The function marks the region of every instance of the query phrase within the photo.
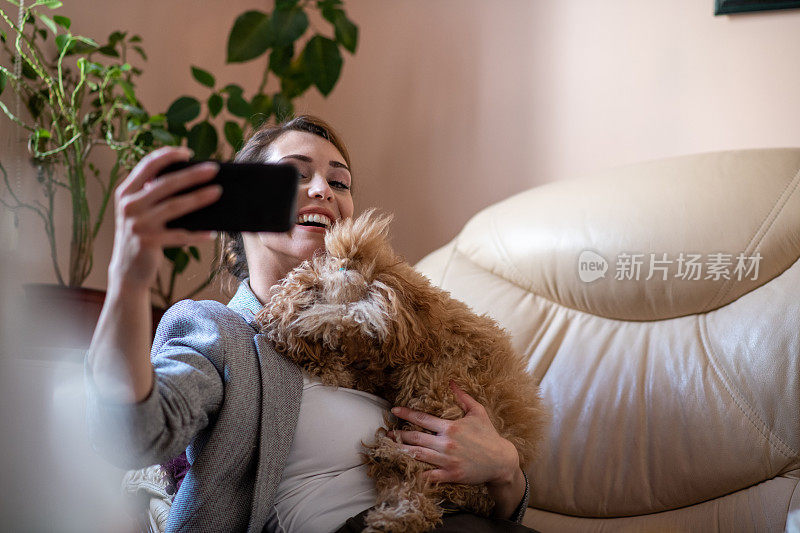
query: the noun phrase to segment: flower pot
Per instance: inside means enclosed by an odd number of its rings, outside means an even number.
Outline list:
[[[51,284],[24,284],[24,288],[28,315],[28,323],[32,326],[29,341],[37,346],[52,348],[59,347],[77,349],[86,349],[89,345],[105,299],[105,291],[79,287],[68,287]],[[154,332],[164,310],[153,307],[153,328]]]

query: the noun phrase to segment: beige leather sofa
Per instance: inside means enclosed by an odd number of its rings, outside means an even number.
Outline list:
[[[542,532],[643,531],[800,531],[800,168],[800,149],[767,149],[702,154],[634,165],[588,179],[559,181],[517,195],[478,213],[452,242],[420,261],[418,268],[477,312],[490,314],[513,334],[515,345],[528,362],[529,371],[540,378],[544,396],[554,414],[541,459],[529,469],[533,497],[524,522]]]

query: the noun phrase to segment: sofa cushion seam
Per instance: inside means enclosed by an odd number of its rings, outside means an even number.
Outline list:
[[[799,454],[794,450],[778,436],[773,433],[764,421],[760,419],[753,408],[745,401],[734,387],[727,373],[717,359],[713,351],[707,329],[706,320],[706,315],[698,315],[696,325],[701,342],[702,350],[719,380],[735,404],[762,437],[766,440],[767,444],[789,459]],[[775,441],[781,445],[775,445]]]
[[[793,179],[788,182],[776,199],[772,207],[767,213],[750,238],[743,252],[749,254],[756,249],[764,239],[780,216],[785,206],[800,183],[800,170],[798,170]],[[714,308],[730,291],[733,286],[732,280],[729,280],[720,287],[717,292],[709,301],[707,307]]]

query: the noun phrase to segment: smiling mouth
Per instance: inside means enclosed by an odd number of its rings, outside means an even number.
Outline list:
[[[316,227],[328,229],[332,225],[332,221],[326,215],[315,213],[311,213],[307,214],[303,214],[298,216],[296,223],[297,225],[309,227]]]

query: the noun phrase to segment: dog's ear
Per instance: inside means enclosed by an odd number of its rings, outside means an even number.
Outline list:
[[[418,292],[412,285],[406,285],[402,271],[391,274],[383,274],[371,284],[367,301],[385,314],[388,320],[383,323],[385,328],[377,338],[381,344],[382,354],[390,365],[399,365],[428,362],[436,350],[436,336],[438,332],[433,321],[428,318],[427,307],[427,294]]]
[[[375,268],[397,260],[395,255],[388,243],[388,228],[393,218],[391,214],[378,214],[375,209],[370,209],[355,219],[344,219],[339,221],[326,233],[325,240],[326,249],[329,255],[338,259],[355,261]]]

